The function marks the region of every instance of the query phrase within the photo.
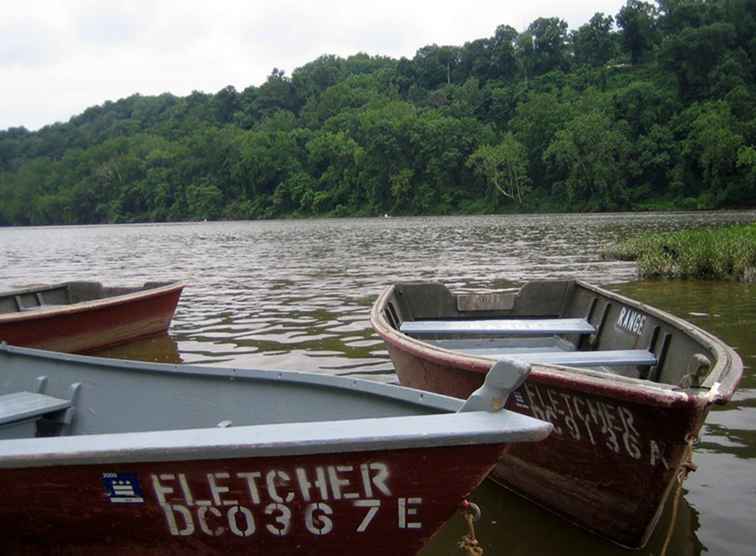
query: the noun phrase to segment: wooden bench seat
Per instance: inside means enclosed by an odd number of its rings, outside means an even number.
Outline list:
[[[32,392],[16,392],[8,394],[0,395],[0,438],[14,438],[33,437],[35,433],[35,423],[37,419],[46,415],[67,409],[72,405],[70,401]]]
[[[37,311],[45,309],[48,309],[60,307],[62,305],[56,304],[42,304],[44,305],[30,306],[25,306],[20,308],[18,312],[24,312]]]
[[[632,349],[630,350],[612,350],[559,352],[555,351],[516,353],[507,352],[498,354],[492,353],[485,354],[485,356],[497,359],[515,359],[532,363],[539,363],[581,367],[604,366],[656,366],[657,360],[654,354],[647,350],[641,349]]]
[[[406,321],[402,323],[400,329],[403,333],[413,336],[473,335],[482,336],[547,336],[565,334],[592,334],[596,332],[596,328],[583,318],[560,318],[558,319],[497,319],[475,320],[454,320]]]

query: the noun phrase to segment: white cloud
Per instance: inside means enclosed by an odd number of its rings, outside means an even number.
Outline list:
[[[417,49],[428,44],[457,44],[492,35],[498,24],[509,24],[521,31],[537,17],[562,17],[574,28],[584,23],[598,10],[613,16],[625,2],[621,0],[572,0],[557,4],[543,0],[454,2],[391,0],[370,3],[342,0],[299,1],[221,0],[138,0],[120,1],[90,0],[4,0],[0,32],[0,129],[22,125],[33,130],[54,121],[63,121],[93,105],[139,93],[149,95],[167,92],[183,96],[195,90],[213,93],[230,84],[240,90],[263,82],[273,67],[285,69],[287,73],[325,53],[346,56],[359,52],[397,57],[412,57]]]
[[[39,19],[28,17],[16,17],[0,21],[0,69],[17,68],[39,68],[54,64],[63,56],[66,43],[61,32],[49,23]]]

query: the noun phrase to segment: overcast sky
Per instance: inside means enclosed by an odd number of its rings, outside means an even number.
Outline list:
[[[434,0],[389,0],[366,2],[355,0],[318,0],[313,2],[282,0],[152,0],[2,0],[0,18],[0,129],[22,125],[32,130],[57,121],[65,121],[90,106],[140,93],[149,96],[166,92],[184,96],[195,90],[213,93],[230,84],[238,90],[263,83],[273,67],[284,69],[289,76],[294,69],[324,54],[347,56],[358,52],[411,58],[418,48],[432,43],[458,45],[474,39],[491,36],[498,24],[508,24],[522,32],[536,17],[562,17],[573,29],[588,21],[596,11],[615,16],[625,1],[615,0],[525,0],[444,1]]]

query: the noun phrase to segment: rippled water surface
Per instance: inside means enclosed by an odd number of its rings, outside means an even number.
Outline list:
[[[600,260],[599,251],[611,242],[642,231],[756,221],[756,212],[708,213],[576,215],[362,219],[0,229],[0,290],[42,282],[87,279],[133,285],[149,280],[180,278],[188,282],[169,336],[137,342],[107,351],[104,355],[137,359],[262,368],[287,368],[395,381],[391,364],[381,341],[372,332],[367,319],[370,305],[384,285],[401,280],[438,280],[457,290],[488,291],[533,279],[575,277],[602,284],[681,316],[718,335],[738,350],[747,369],[733,403],[711,411],[693,458],[700,467],[685,484],[673,524],[670,504],[649,546],[638,554],[659,554],[668,534],[672,537],[666,554],[756,554],[756,360],[756,289],[753,285],[699,282],[637,282],[633,263]],[[582,554],[629,554],[572,527],[498,487],[485,483],[474,495],[485,513],[477,529],[487,555]],[[464,528],[461,518],[453,519],[423,554],[427,556],[454,554]]]

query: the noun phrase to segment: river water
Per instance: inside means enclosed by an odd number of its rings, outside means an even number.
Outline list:
[[[86,279],[122,284],[138,284],[149,280],[184,279],[187,283],[169,335],[104,351],[102,355],[135,359],[271,369],[284,368],[362,377],[387,382],[396,381],[387,352],[368,324],[368,311],[382,287],[400,280],[438,280],[458,291],[488,291],[542,278],[578,278],[603,285],[687,319],[723,338],[739,352],[747,369],[732,404],[711,411],[693,458],[700,468],[687,479],[673,524],[670,503],[648,547],[637,554],[658,555],[669,534],[668,555],[756,554],[756,291],[756,285],[691,281],[637,282],[634,263],[602,260],[598,253],[613,241],[645,231],[756,221],[756,211],[707,213],[563,215],[358,219],[27,228],[0,228],[0,291],[34,283]],[[471,497],[483,507],[483,517],[477,528],[486,555],[586,554],[601,555],[629,553],[568,525],[495,485],[484,483]],[[428,556],[458,554],[456,543],[464,532],[463,520],[455,517],[422,554]]]

